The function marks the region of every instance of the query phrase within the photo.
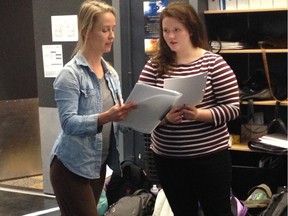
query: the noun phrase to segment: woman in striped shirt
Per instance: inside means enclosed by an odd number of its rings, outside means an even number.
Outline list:
[[[227,127],[227,122],[237,118],[239,114],[239,94],[237,81],[235,75],[230,67],[221,56],[208,51],[208,44],[203,25],[193,7],[189,3],[172,2],[162,12],[160,16],[160,29],[159,46],[156,55],[147,62],[140,75],[139,82],[144,83],[162,88],[164,80],[173,77],[181,77],[208,72],[204,97],[201,103],[196,106],[187,104],[173,107],[151,135],[151,147],[153,151],[159,179],[175,216],[197,216],[198,206],[200,204],[205,216],[232,216],[230,204],[231,172],[231,163],[228,149],[229,133]]]

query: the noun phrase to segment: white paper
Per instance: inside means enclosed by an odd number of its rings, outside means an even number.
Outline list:
[[[66,41],[78,41],[78,26],[77,15],[63,15],[59,16],[51,16],[52,39],[53,42]]]
[[[287,136],[282,134],[268,134],[270,135],[265,135],[259,138],[260,141],[259,142],[275,147],[278,147],[288,149],[288,143]]]
[[[179,92],[183,94],[182,96],[175,105],[181,105],[185,104],[196,105],[200,103],[202,101],[205,91],[207,76],[207,71],[206,73],[202,73],[195,75],[173,78],[165,79],[164,82],[164,88],[167,89],[173,90]]]
[[[42,45],[43,64],[44,70],[44,77],[56,77],[59,73],[60,71],[63,67],[63,62],[62,45]]]
[[[178,92],[149,85],[140,83],[136,83],[134,87],[126,101],[127,102],[133,102],[137,104],[137,108],[129,113],[128,117],[124,120],[119,122],[119,124],[133,129],[139,132],[148,134],[152,132],[158,125],[161,121],[164,116],[177,101],[182,95],[182,94]]]

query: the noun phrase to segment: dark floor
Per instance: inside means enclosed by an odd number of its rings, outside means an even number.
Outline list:
[[[28,189],[22,188],[10,187],[6,185],[0,185],[0,215],[7,216],[36,216],[40,215],[55,216],[60,216],[60,213],[55,197],[50,195],[45,194],[39,190]]]

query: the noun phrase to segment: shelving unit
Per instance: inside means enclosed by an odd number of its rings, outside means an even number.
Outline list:
[[[287,39],[287,9],[274,8],[272,9],[239,10],[216,10],[204,11],[204,18],[209,40],[214,41],[246,42],[248,45],[246,49],[223,49],[219,52],[232,68],[241,88],[241,83],[247,80],[252,72],[260,68],[264,69],[261,50],[258,45],[258,41],[262,41],[267,37],[274,37],[283,36]],[[287,180],[287,156],[272,155],[261,151],[250,150],[246,142],[242,142],[238,144],[232,144],[230,149],[233,167],[232,174],[232,186],[233,190],[240,199],[246,199],[247,192],[252,187],[262,183],[266,183],[272,187],[274,193],[277,186],[286,184]],[[277,71],[286,77],[287,73],[287,59],[288,49],[287,46],[282,48],[265,49],[267,55],[269,68]],[[266,101],[253,101],[255,111],[262,111],[268,124],[273,118],[274,112],[275,100],[270,100]],[[259,164],[263,157],[270,157],[274,159],[279,157],[286,162],[276,169],[259,167]],[[287,114],[288,100],[280,101],[281,115],[284,122],[287,122]],[[246,113],[248,101],[241,101],[241,114]],[[236,124],[232,125],[234,131],[239,131],[235,134],[241,134],[240,123],[236,121]]]
[[[237,10],[213,10],[203,11],[204,14],[207,31],[210,41],[231,41],[244,42],[248,44],[247,49],[221,49],[220,53],[234,71],[238,80],[240,87],[242,82],[248,79],[249,75],[257,68],[263,68],[262,53],[258,46],[258,41],[261,41],[268,37],[279,37],[279,36],[287,38],[287,8],[273,8],[269,9]],[[287,77],[287,55],[288,51],[287,44],[286,47],[273,49],[269,48],[265,50],[268,57],[268,64],[270,63],[283,73],[286,73],[283,77]],[[277,102],[273,100],[267,101],[254,101],[253,104],[259,106],[274,106]],[[280,101],[280,106],[287,108],[288,100]],[[243,101],[240,105],[245,105],[249,103]],[[277,60],[280,56],[281,60]],[[288,119],[286,115],[284,119]]]

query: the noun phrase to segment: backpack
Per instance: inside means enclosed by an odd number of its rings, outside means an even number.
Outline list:
[[[132,195],[136,190],[143,189],[149,190],[150,186],[150,184],[147,178],[147,176],[144,170],[138,165],[134,162],[129,160],[123,160],[125,161],[121,162],[122,176],[118,175],[114,173],[112,174],[109,182],[107,183],[106,188],[106,195],[108,202],[109,206],[118,201],[121,197]]]
[[[259,216],[286,216],[287,214],[287,191],[281,191],[283,192],[272,195],[272,197],[267,207]]]
[[[103,215],[106,216],[151,216],[153,212],[155,203],[155,198],[153,194],[144,189],[142,189],[135,191],[132,195],[128,196],[125,196],[121,198],[115,203],[110,206],[109,207],[108,211]]]

